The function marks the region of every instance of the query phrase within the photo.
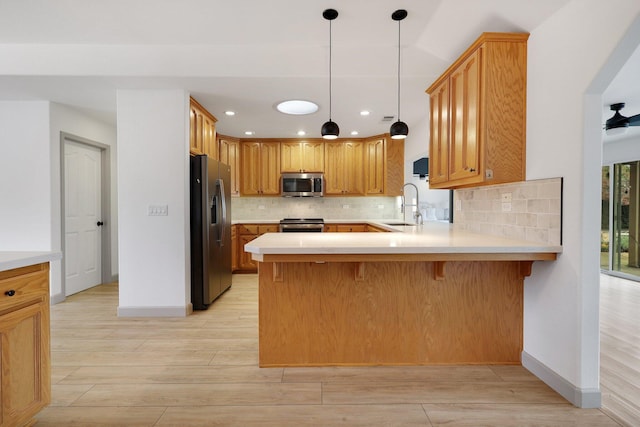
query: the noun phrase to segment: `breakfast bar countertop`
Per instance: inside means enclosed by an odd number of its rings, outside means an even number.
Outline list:
[[[252,254],[252,258],[262,262],[265,255],[274,255],[293,254],[297,255],[374,254],[396,255],[405,254],[469,254],[496,254],[547,254],[554,257],[544,259],[555,259],[555,254],[562,253],[562,246],[558,246],[475,233],[460,229],[453,224],[438,222],[428,222],[422,225],[391,226],[373,221],[367,221],[371,224],[384,227],[395,232],[310,233],[267,233],[246,244],[244,249]]]

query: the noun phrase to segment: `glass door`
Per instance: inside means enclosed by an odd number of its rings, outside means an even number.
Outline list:
[[[640,161],[615,164],[611,167],[603,167],[603,197],[602,210],[603,216],[601,236],[601,268],[615,274],[630,278],[634,280],[640,280],[640,189]],[[605,225],[605,210],[608,215]]]

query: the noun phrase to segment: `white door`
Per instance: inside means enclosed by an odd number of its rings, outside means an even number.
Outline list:
[[[94,147],[65,139],[64,155],[65,193],[65,248],[64,252],[65,266],[65,296],[71,295],[101,283],[101,217],[101,150]]]

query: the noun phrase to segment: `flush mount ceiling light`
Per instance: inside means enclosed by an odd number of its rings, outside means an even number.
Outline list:
[[[610,106],[610,109],[615,112],[613,116],[606,121],[605,128],[607,135],[611,136],[624,134],[627,130],[629,126],[640,126],[640,114],[628,117],[624,116],[619,113],[620,110],[625,107],[625,103],[615,103]]]
[[[327,9],[323,11],[323,18],[329,21],[329,120],[322,125],[321,134],[324,139],[337,139],[339,132],[339,127],[336,123],[332,121],[331,113],[332,101],[331,97],[332,93],[331,79],[332,63],[332,53],[331,22],[338,17],[338,12],[334,9]]]
[[[408,14],[406,10],[402,9],[399,9],[393,12],[391,16],[393,20],[398,22],[398,85],[397,83],[398,91],[398,121],[392,124],[390,128],[390,134],[392,139],[404,139],[407,137],[409,130],[407,124],[400,120],[400,54],[401,50],[400,45],[400,22],[407,17]]]
[[[279,103],[276,107],[277,110],[285,114],[296,115],[306,115],[314,113],[318,110],[318,105],[312,102],[304,100],[288,100]]]
[[[225,111],[225,115],[230,116],[234,116],[235,114],[235,112],[230,110],[226,110],[228,111]]]

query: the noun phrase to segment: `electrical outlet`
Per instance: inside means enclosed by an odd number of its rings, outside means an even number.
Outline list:
[[[512,193],[510,192],[506,193],[502,193],[501,196],[501,201],[504,203],[511,203],[512,201]]]
[[[502,212],[511,212],[512,208],[512,204],[509,202],[503,202],[502,205]]]
[[[168,205],[148,205],[148,216],[168,216]]]

